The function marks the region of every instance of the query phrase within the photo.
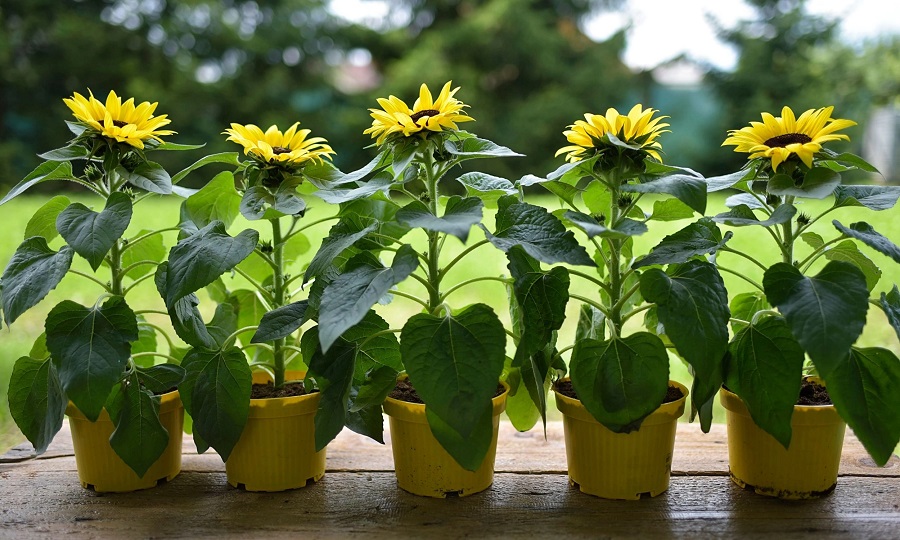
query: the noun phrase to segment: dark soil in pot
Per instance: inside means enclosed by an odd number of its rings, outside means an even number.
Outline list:
[[[802,383],[797,405],[831,405],[832,402],[825,387],[809,379],[805,379]]]
[[[251,399],[265,399],[278,398],[293,397],[305,395],[310,392],[307,392],[302,381],[288,382],[281,388],[275,388],[273,382],[268,382],[264,384],[260,384],[256,383],[252,385],[251,394]]]
[[[423,404],[424,402],[420,397],[409,381],[404,379],[397,382],[395,388],[390,392],[389,397],[401,401],[412,403]],[[498,383],[494,397],[501,396],[506,389],[503,385]]]
[[[577,394],[570,380],[562,380],[557,382],[553,385],[556,391],[572,399],[578,399]],[[683,396],[681,389],[675,386],[668,386],[666,395],[662,403],[668,403],[676,401],[682,398]]]

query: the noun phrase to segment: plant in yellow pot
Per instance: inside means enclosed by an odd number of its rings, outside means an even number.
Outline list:
[[[662,164],[658,138],[667,126],[655,110],[636,105],[625,115],[610,107],[604,115],[587,114],[564,132],[570,144],[558,150],[568,162],[543,179],[527,175],[518,184],[540,184],[559,196],[564,207],[559,213],[568,226],[582,235],[598,264],[595,272],[589,273],[568,269],[568,274],[589,283],[596,295],[569,294],[581,304],[574,343],[562,349],[524,355],[522,378],[540,413],[544,415],[546,390],[560,354],[570,350],[569,376],[553,383],[557,406],[563,414],[570,481],[586,493],[612,499],[637,499],[643,494],[654,496],[668,489],[677,420],[683,413],[688,391],[682,384],[669,380],[669,348],[673,349],[691,366],[694,376],[692,399],[705,430],[709,428],[712,401],[722,381],[722,359],[728,340],[728,298],[721,275],[707,257],[726,243],[706,217],[667,237],[643,257],[634,252],[633,237],[648,232],[647,222],[683,219],[706,210],[706,188],[703,178],[692,171]],[[639,206],[647,194],[655,195],[652,213],[645,213]],[[646,332],[627,324],[644,313]],[[526,283],[516,277],[516,290]]]
[[[545,209],[521,202],[521,194],[510,181],[478,173],[469,173],[457,178],[469,190],[469,196],[441,196],[441,188],[451,170],[471,159],[518,156],[512,151],[459,129],[457,125],[471,120],[449,81],[435,97],[424,84],[412,108],[395,96],[377,100],[381,108],[371,110],[373,124],[366,132],[375,138],[379,154],[364,168],[321,184],[316,195],[341,204],[340,217],[309,266],[305,279],[316,279],[310,291],[310,306],[318,311],[318,326],[304,336],[304,358],[310,358],[310,372],[322,385],[322,403],[316,418],[319,447],[335,436],[345,424],[378,440],[382,440],[382,405],[391,422],[391,439],[399,487],[423,496],[469,495],[488,488],[492,482],[499,416],[504,409],[507,390],[499,381],[504,368],[507,333],[493,306],[483,302],[451,308],[450,297],[473,282],[496,281],[500,300],[510,279],[479,269],[476,250],[492,242],[505,251],[518,252],[525,272],[531,253],[550,262],[593,263],[571,234]],[[400,329],[393,328],[372,309],[375,304],[393,297],[411,301],[422,311],[405,320]],[[498,203],[496,226],[491,232],[482,224],[485,205],[492,200]],[[481,226],[486,238],[467,244],[473,225]],[[452,272],[467,263],[475,275],[461,280]],[[453,256],[448,249],[456,241],[467,245]],[[389,263],[381,262],[383,254],[392,257]]]
[[[200,451],[213,446],[225,462],[228,483],[252,491],[279,491],[302,487],[323,477],[325,470],[325,451],[314,447],[314,419],[321,395],[312,380],[305,383],[297,332],[310,317],[307,300],[294,300],[301,291],[297,276],[290,276],[291,267],[310,246],[304,231],[329,217],[304,223],[308,206],[298,191],[311,174],[331,174],[334,170],[327,161],[334,152],[325,140],[294,124],[284,131],[273,125],[265,131],[254,125],[231,124],[227,139],[242,146],[247,159],[239,163],[234,173],[225,171],[185,201],[182,216],[183,240],[173,249],[165,275],[159,278],[160,289],[169,304],[174,325],[184,331],[183,338],[192,346],[183,359],[186,377],[180,388],[192,420],[195,441]],[[196,309],[195,291],[203,287],[218,304],[213,319],[207,324],[195,314],[185,318],[184,313]],[[248,220],[265,223],[262,242],[256,230],[247,229],[232,237],[226,231],[239,214]],[[238,278],[225,281],[219,276],[232,269]],[[236,283],[239,288],[230,291],[228,286]]]
[[[171,229],[139,230],[128,236],[124,233],[138,225],[132,222],[133,207],[152,195],[172,195],[174,186],[188,171],[172,176],[147,156],[156,151],[200,148],[163,142],[161,137],[175,133],[163,128],[171,122],[166,115],[154,115],[157,103],[125,101],[111,91],[104,102],[77,93],[64,100],[76,119],[67,123],[75,137],[64,147],[40,155],[45,161],[5,196],[1,205],[41,182],[67,181],[81,186],[104,207],[98,211],[62,195],[54,197],[36,211],[26,227],[25,240],[13,254],[2,275],[2,308],[7,325],[35,306],[69,274],[100,291],[95,304],[86,306],[64,299],[48,312],[42,334],[29,355],[15,361],[8,392],[12,417],[39,454],[44,451],[62,425],[64,412],[69,416],[81,484],[99,491],[128,491],[155,486],[159,480],[170,480],[180,472],[183,410],[176,387],[185,375],[176,358],[157,349],[157,332],[170,341],[163,328],[149,320],[159,308],[134,310],[125,299],[142,282],[153,277],[153,269],[166,257],[162,234]],[[154,364],[160,357],[168,362]]]
[[[887,462],[900,437],[900,361],[888,348],[855,346],[866,322],[870,304],[879,307],[900,336],[900,293],[896,285],[873,298],[883,272],[860,246],[900,263],[900,248],[864,221],[845,225],[836,219],[831,222],[837,234],[827,240],[815,226],[823,217],[849,207],[885,212],[893,208],[900,196],[900,187],[842,184],[841,172],[857,169],[874,173],[876,169],[854,154],[834,152],[824,146],[849,137],[839,132],[856,124],[849,120],[832,118],[833,107],[806,110],[798,117],[786,106],[779,117],[763,112],[761,121],[731,132],[723,144],[750,155],[746,166],[732,175],[709,179],[710,191],[733,188],[739,192],[728,199],[730,210],[712,218],[732,227],[762,227],[774,242],[771,249],[731,250],[719,261],[732,264],[731,254],[742,257],[761,273],[761,279],[747,272],[735,272],[755,289],[735,296],[731,301],[733,336],[729,348],[721,400],[727,411],[731,477],[737,484],[755,489],[759,493],[786,498],[810,498],[830,493],[835,488],[846,420],[878,465]],[[765,255],[778,254],[774,262]]]

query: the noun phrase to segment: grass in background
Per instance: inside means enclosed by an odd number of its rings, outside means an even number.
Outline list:
[[[7,393],[10,372],[16,359],[28,353],[34,341],[42,332],[45,315],[59,300],[68,299],[91,306],[101,291],[98,286],[79,276],[69,275],[40,304],[18,319],[11,329],[3,329],[3,346],[0,356],[0,453],[24,439],[9,416]],[[25,196],[3,206],[8,231],[0,238],[0,264],[4,266],[21,241],[27,223],[33,213],[46,199]],[[490,245],[483,245],[467,258],[468,264],[460,264],[448,273],[447,286],[484,275],[507,276],[506,257]],[[141,229],[157,229],[175,225],[178,215],[178,200],[151,197],[137,206],[126,237],[132,236]],[[900,240],[900,220],[883,219],[895,211],[874,213],[864,208],[841,208],[822,220],[814,229],[828,239],[836,234],[829,221],[836,218],[846,225],[858,221],[874,222],[880,232],[889,238]],[[509,323],[504,286],[500,282],[480,281],[461,288],[449,296],[448,303],[458,308],[476,302],[486,303],[495,309],[505,324]],[[770,236],[758,227],[737,228],[729,246],[750,252],[765,265],[779,261],[780,255]],[[859,345],[887,347],[900,355],[900,346],[892,329],[879,309],[872,307],[869,311],[869,323],[859,341]],[[635,238],[635,254],[644,254],[663,237],[685,226],[690,220],[664,223],[651,223],[650,233]],[[878,296],[900,281],[900,267],[885,256],[863,247],[863,251],[885,272],[872,295]],[[397,296],[389,306],[376,306],[376,310],[394,327],[400,327],[407,318],[420,310],[419,305]],[[150,278],[137,287],[127,298],[132,309],[162,309],[162,303]],[[326,221],[305,231],[312,249],[290,269],[293,274],[300,273],[332,223]],[[718,259],[719,263],[761,281],[761,270],[738,256],[723,252]],[[574,323],[577,319],[577,307],[574,301],[569,310],[570,320],[559,333],[560,348],[570,344],[574,336]],[[309,197],[308,222],[326,217],[334,210],[314,197]],[[683,362],[673,356],[671,364],[671,378],[690,386],[690,375]],[[271,236],[266,223],[250,223],[239,217],[229,230],[232,234],[251,226],[260,230],[263,241]],[[751,286],[735,276],[723,274],[730,295],[751,290]],[[572,290],[586,296],[593,296],[597,291],[581,278],[572,277]],[[444,263],[448,262],[465,246],[451,236],[447,240]],[[554,197],[529,197],[529,201],[554,210],[560,206]],[[724,210],[724,197],[716,195],[710,199],[708,215]],[[201,290],[201,310],[207,319],[212,316],[213,306]],[[409,280],[401,286],[405,291],[420,295],[425,294],[417,282]],[[232,290],[247,287],[239,276],[228,277],[226,285]],[[815,216],[825,203],[813,202],[799,209]],[[469,245],[485,237],[480,229],[472,228]],[[150,321],[166,328],[171,328],[165,316],[153,316]],[[639,330],[643,317],[635,317],[626,325],[629,330]],[[85,261],[76,255],[74,266],[82,271],[91,272]],[[411,234],[403,240],[424,247],[424,239]],[[174,244],[176,235],[173,231],[164,236],[167,248]],[[809,250],[802,242],[796,255],[801,259]],[[98,199],[79,199],[88,206],[98,206]],[[723,413],[716,400],[716,421],[722,421]],[[492,212],[488,210],[485,220],[492,229],[493,219]],[[646,197],[645,210],[652,206],[652,198]],[[61,242],[58,237],[51,245],[57,250]],[[170,336],[176,344],[183,345],[171,331]],[[105,268],[100,268],[99,275],[104,276]]]

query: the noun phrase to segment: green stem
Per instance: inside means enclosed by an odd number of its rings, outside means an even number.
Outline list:
[[[568,269],[569,274],[577,276],[582,278],[603,289],[608,293],[609,291],[609,285],[605,283],[599,279],[589,275],[573,269]]]
[[[506,284],[511,282],[511,280],[492,276],[482,276],[469,279],[456,284],[445,291],[440,297],[440,302],[443,303],[450,294],[459,289],[465,286],[476,282],[485,281],[497,281]]]
[[[442,275],[439,265],[440,249],[440,233],[436,231],[426,231],[428,239],[427,264],[429,287],[428,291],[429,297],[428,312],[434,312],[441,304],[440,286]],[[437,184],[439,177],[435,173],[432,157],[426,152],[424,167],[429,209],[433,215],[438,216],[438,195]]]
[[[169,347],[170,352],[175,349],[174,343],[172,341],[165,330],[161,327],[153,323],[148,322],[146,321],[138,322],[139,326],[142,325],[146,326],[155,330],[165,339]]]
[[[569,297],[576,300],[583,302],[596,308],[608,318],[609,318],[609,313],[608,309],[604,306],[591,299],[575,294],[570,293]]]
[[[155,277],[155,273],[149,273],[135,280],[128,286],[124,288],[124,295],[126,295],[134,288],[141,283],[147,280]]]
[[[651,308],[654,304],[646,304],[634,309],[625,314],[623,314],[622,319],[623,323],[639,313],[647,310]]]
[[[284,236],[283,240],[286,242],[295,235],[311,227],[324,222],[341,219],[340,216],[334,215],[336,216],[332,216],[312,221],[299,228],[290,232]]]
[[[389,293],[398,296],[411,300],[423,306],[429,313],[432,309],[429,305],[429,303],[412,294],[403,291],[397,290],[390,290]]]
[[[110,292],[115,295],[124,295],[123,282],[123,275],[121,267],[121,239],[117,239],[113,244],[110,250],[108,260],[110,265],[111,281]]]
[[[153,236],[161,233],[181,230],[177,227],[170,227],[152,231],[124,242],[121,251],[123,253],[130,248],[144,240]]]
[[[243,277],[254,286],[255,289],[260,293],[270,306],[274,310],[274,299],[272,295],[258,282],[250,276],[247,273],[236,266],[234,267],[234,271]]]
[[[273,273],[272,309],[283,307],[286,303],[285,292],[285,281],[283,272],[284,264],[283,256],[284,248],[284,241],[282,237],[280,220],[277,218],[270,220],[272,229],[273,241],[272,265]],[[274,388],[282,388],[285,381],[285,359],[284,348],[285,342],[284,338],[273,340],[274,374]]]
[[[91,275],[69,268],[68,272],[85,278],[90,280],[102,287],[106,292],[111,292],[110,288],[107,284],[103,282]]]
[[[120,272],[120,279],[124,278],[132,269],[147,265],[158,265],[159,263],[155,261],[149,260],[142,260],[133,263],[124,268]]]
[[[744,258],[751,262],[760,268],[764,271],[767,270],[767,267],[751,256],[740,251],[725,246],[719,248],[719,251],[723,251],[735,254]]]
[[[815,249],[804,259],[798,265],[804,272],[821,256],[825,253],[827,247],[843,240],[847,237],[843,235],[826,242],[820,247]]]
[[[251,331],[254,331],[258,329],[258,325],[253,325],[240,328],[235,331],[228,336],[224,341],[222,346],[222,350],[229,348],[234,342],[240,334]]]
[[[142,352],[138,353],[131,354],[131,359],[142,357],[160,357],[165,358],[172,363],[179,364],[180,360],[170,355],[158,352]]]
[[[783,233],[782,236],[782,244],[783,262],[789,264],[793,264],[793,255],[794,233],[793,225],[791,219],[786,222],[781,224]],[[784,204],[793,204],[794,200],[794,196],[787,195],[784,199]]]
[[[483,245],[484,245],[490,242],[486,240],[481,240],[473,244],[466,248],[462,251],[441,270],[441,277],[445,276],[453,266],[454,266],[459,262],[467,255],[474,250]]]
[[[717,265],[718,270],[734,275],[744,280],[752,285],[760,291],[764,292],[763,288],[760,284],[744,275],[738,272],[722,266],[721,265]]]

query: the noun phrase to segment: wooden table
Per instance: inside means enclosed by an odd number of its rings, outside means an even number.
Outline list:
[[[33,459],[29,445],[19,446],[0,458],[0,537],[170,538],[239,537],[343,538],[348,536],[438,538],[540,537],[641,538],[847,538],[900,539],[900,460],[895,455],[885,468],[877,468],[854,436],[847,432],[837,489],[822,500],[789,502],[762,497],[733,485],[728,476],[725,426],[715,424],[710,434],[702,434],[696,424],[679,424],[670,490],[659,497],[637,501],[608,501],[583,494],[568,485],[561,422],[549,424],[547,441],[539,429],[517,434],[508,423],[502,424],[493,488],[467,498],[431,499],[410,495],[396,487],[390,449],[345,430],[328,448],[327,473],[321,483],[283,493],[251,493],[232,488],[225,481],[224,466],[216,453],[197,455],[189,436],[185,437],[182,474],[167,484],[131,494],[98,494],[82,488],[78,481],[69,432],[65,426],[46,454]]]

